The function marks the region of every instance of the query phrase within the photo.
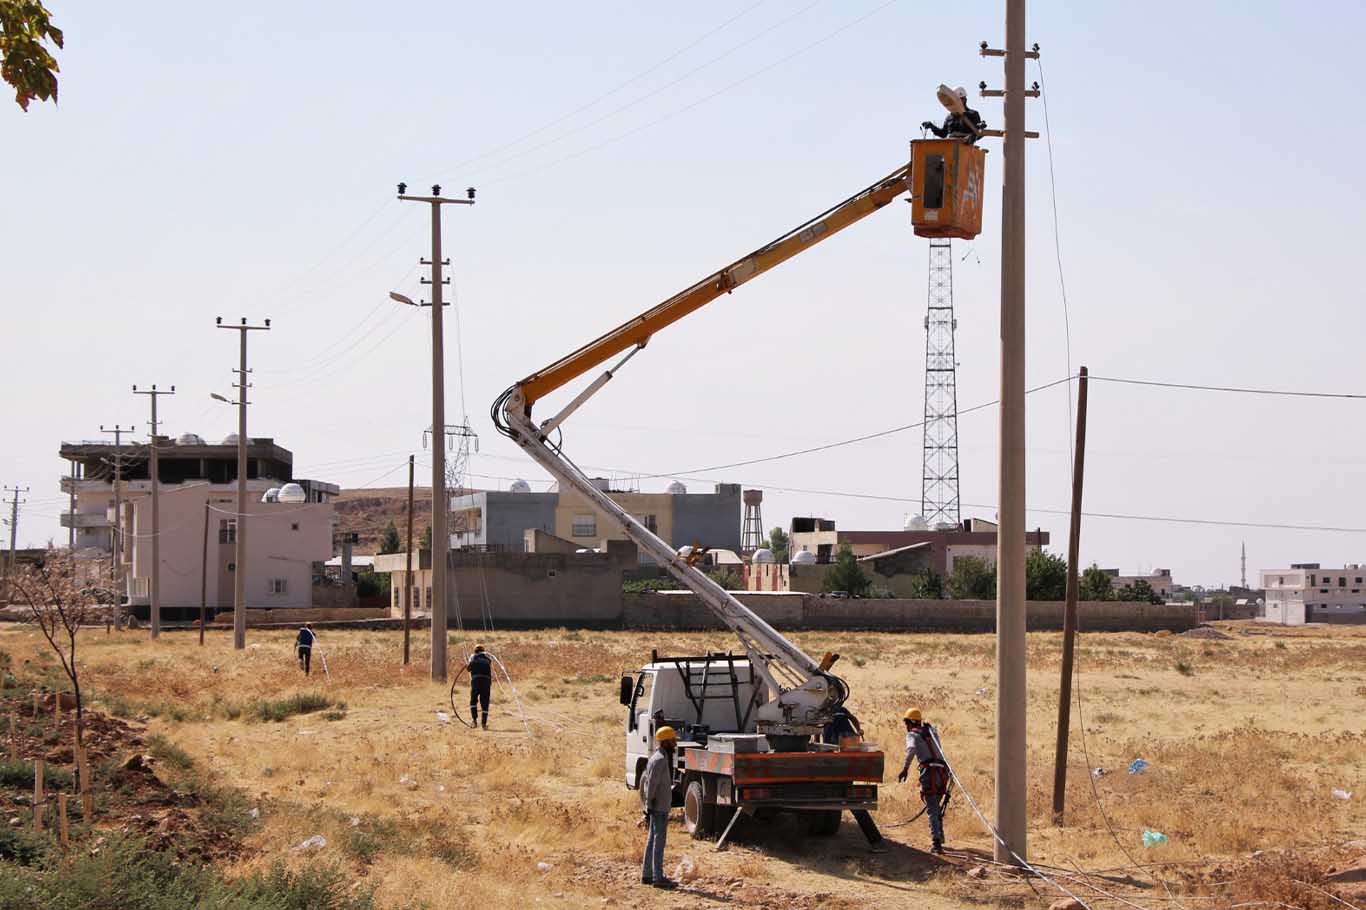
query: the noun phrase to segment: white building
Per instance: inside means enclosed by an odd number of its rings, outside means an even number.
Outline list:
[[[1263,620],[1290,625],[1298,625],[1307,622],[1366,622],[1366,570],[1361,565],[1351,564],[1339,569],[1326,569],[1317,563],[1294,564],[1288,569],[1265,569],[1261,571],[1262,586],[1266,589]]]
[[[179,611],[200,609],[202,587],[209,612],[233,607],[236,565],[237,499],[235,438],[210,445],[194,434],[159,441],[159,583],[162,608],[173,619]],[[291,481],[292,454],[269,439],[252,438],[248,447],[247,519],[247,605],[253,608],[312,607],[315,567],[332,557],[335,516],[330,499],[340,491],[337,486],[315,481]],[[149,458],[146,444],[63,443],[60,455],[74,463],[76,476],[62,478],[62,490],[74,498],[74,508],[62,515],[62,525],[76,529],[76,546],[84,554],[112,560],[115,530],[120,541],[117,563],[130,607],[150,606],[153,538]],[[119,479],[115,511],[115,465]]]

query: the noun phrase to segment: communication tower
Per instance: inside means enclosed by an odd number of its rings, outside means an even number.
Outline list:
[[[956,325],[953,304],[952,261],[951,239],[938,237],[929,242],[928,307],[924,323],[926,331],[926,349],[924,397],[922,515],[929,526],[936,529],[958,525],[960,521],[960,499],[957,420],[955,335]]]
[[[761,505],[763,497],[762,490],[754,489],[743,490],[742,496],[744,507],[744,513],[742,527],[742,555],[748,556],[764,547],[766,542],[761,514]]]

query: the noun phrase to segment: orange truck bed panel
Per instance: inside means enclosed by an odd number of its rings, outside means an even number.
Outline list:
[[[880,752],[799,752],[777,753],[734,753],[712,752],[702,749],[688,749],[685,754],[685,767],[690,770],[732,777],[737,785],[794,782],[839,781],[882,782],[885,755]]]

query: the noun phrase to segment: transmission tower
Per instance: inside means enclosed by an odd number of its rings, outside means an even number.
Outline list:
[[[951,240],[947,239],[931,239],[929,245],[928,290],[928,308],[924,323],[926,331],[926,353],[924,397],[922,514],[930,527],[957,526],[960,521],[960,507],[955,356],[954,334],[956,329],[953,301]]]

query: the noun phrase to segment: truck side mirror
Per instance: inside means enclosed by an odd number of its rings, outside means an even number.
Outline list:
[[[620,680],[620,692],[619,696],[620,704],[624,706],[628,706],[632,703],[634,688],[634,683],[632,677],[628,675],[623,675]]]

